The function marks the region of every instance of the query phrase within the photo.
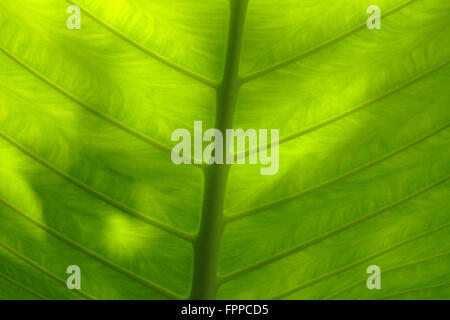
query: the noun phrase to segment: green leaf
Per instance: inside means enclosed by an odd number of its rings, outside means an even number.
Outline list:
[[[17,0],[0,2],[0,299],[413,299],[450,299],[450,205],[450,153],[450,67],[449,1],[436,0],[376,0],[370,1],[300,0],[115,0]],[[171,133],[178,128],[193,130],[194,120],[202,120],[204,128],[280,129],[280,172],[271,176],[260,175],[260,165],[174,165],[171,160]],[[81,6],[81,30],[69,30],[66,25],[68,5]],[[372,264],[381,268],[381,290],[368,290],[366,268]],[[380,6],[382,29],[369,30],[366,25],[368,5]],[[70,264],[81,268],[81,290],[69,290],[66,286]]]

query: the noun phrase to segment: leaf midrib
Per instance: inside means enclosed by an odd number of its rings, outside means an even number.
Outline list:
[[[218,268],[219,252],[223,235],[224,224],[223,217],[226,188],[229,173],[230,165],[214,164],[204,170],[205,180],[200,228],[194,246],[194,266],[190,298],[204,300],[215,299],[219,285],[217,272]],[[233,127],[234,112],[240,88],[239,69],[242,39],[245,22],[248,0],[230,0],[229,28],[228,35],[227,51],[223,78],[216,92],[217,99],[215,127],[224,134],[226,130]],[[226,155],[227,147],[224,143],[222,156]]]

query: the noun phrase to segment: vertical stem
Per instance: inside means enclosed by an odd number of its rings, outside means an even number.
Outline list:
[[[194,266],[192,287],[190,299],[215,299],[218,287],[217,271],[219,254],[224,226],[223,217],[223,207],[230,164],[214,164],[205,169],[205,180],[202,215],[199,233],[194,245]],[[243,31],[248,0],[230,0],[229,32],[225,67],[222,81],[217,89],[216,128],[220,130],[225,138],[226,129],[232,128],[234,111],[240,87],[239,74],[239,64]],[[224,163],[226,155],[226,143],[223,143],[223,151]]]

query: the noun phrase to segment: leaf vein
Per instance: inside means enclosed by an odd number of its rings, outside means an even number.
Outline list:
[[[0,132],[0,136],[12,145],[42,165],[63,178],[70,183],[74,185],[95,197],[116,208],[152,226],[169,233],[184,240],[191,242],[193,241],[193,236],[176,229],[170,227],[161,223],[156,220],[146,216],[110,198],[102,193],[97,191],[70,175],[57,168],[44,159],[20,144],[10,137],[1,131]]]
[[[377,97],[349,110],[344,112],[340,114],[329,118],[323,121],[316,124],[300,130],[279,139],[278,145],[288,142],[297,138],[315,131],[335,122],[341,120],[382,100],[414,84],[440,70],[448,65],[450,61],[445,61],[445,62],[436,66],[431,69],[388,91]],[[248,156],[259,151],[256,149],[251,150],[246,150],[244,155]],[[261,147],[263,150],[271,148],[272,144]]]
[[[304,243],[268,258],[248,267],[242,269],[221,278],[221,283],[225,283],[245,274],[256,270],[297,253],[307,248],[319,243],[355,226],[362,223],[383,213],[408,201],[423,194],[447,181],[450,177],[450,176],[446,176],[446,177],[436,182],[401,199],[368,214],[341,227],[324,234],[314,239],[309,240]]]
[[[98,18],[92,13],[84,7],[78,4],[75,1],[67,0],[65,1],[71,4],[78,6],[88,16],[100,25],[113,34],[117,36],[137,49],[170,68],[179,72],[191,78],[204,84],[205,85],[214,89],[217,89],[217,83],[211,80],[171,62],[163,57],[151,51],[132,39],[128,36],[107,23]]]
[[[66,282],[62,279],[52,273],[33,261],[12,248],[0,241],[0,247],[9,252],[15,256],[19,258],[40,272],[46,275],[50,278],[59,283],[65,286],[66,286]],[[86,293],[82,290],[75,290],[75,292],[74,293],[79,295],[90,300],[98,300],[93,296],[91,295]]]
[[[294,200],[340,181],[355,174],[393,157],[410,148],[448,128],[450,123],[445,124],[445,125],[431,131],[425,135],[414,140],[384,155],[383,156],[351,170],[344,174],[308,189],[292,195],[261,206],[246,210],[239,213],[233,213],[228,215],[226,221],[228,223],[248,217],[259,212],[288,202]]]
[[[420,264],[428,261],[446,256],[450,254],[450,251],[448,251],[437,255],[435,255],[410,262],[385,270],[383,270],[383,275],[387,273],[393,272],[411,266]],[[330,295],[322,299],[324,300],[328,300],[344,293],[366,282],[366,278],[364,280],[356,282]]]
[[[41,300],[48,300],[48,298],[41,294],[37,292],[23,284],[9,277],[2,273],[0,273],[0,279],[3,279],[29,293],[37,297]]]
[[[393,297],[397,297],[403,295],[416,292],[421,291],[438,288],[449,286],[450,286],[450,282],[447,282],[445,283],[433,286],[427,286],[413,289],[404,291],[390,295],[384,296],[380,298],[377,299],[381,300],[388,299]]]
[[[104,113],[91,106],[65,89],[61,87],[33,68],[12,53],[7,50],[7,49],[0,47],[0,49],[3,53],[36,77],[54,89],[58,92],[65,96],[96,116],[110,123],[131,135],[162,151],[170,153],[172,149],[140,133],[128,126],[124,124]]]
[[[448,223],[435,229],[420,234],[398,243],[397,244],[373,254],[366,257],[337,270],[330,272],[309,281],[308,281],[301,285],[295,287],[279,294],[269,299],[269,300],[276,299],[280,299],[289,295],[296,292],[311,286],[321,281],[339,274],[372,259],[394,250],[412,242],[419,239],[440,231],[450,226],[450,223]]]
[[[277,63],[271,66],[243,77],[241,80],[242,84],[248,82],[275,71],[293,63],[315,52],[325,48],[357,32],[362,30],[366,27],[366,23],[364,23],[339,35],[316,46],[312,48],[300,53],[293,57],[287,59],[283,61]],[[383,16],[386,17],[404,8],[418,0],[408,0],[402,4],[390,10],[385,12]]]
[[[86,255],[120,273],[170,299],[183,299],[180,296],[134,273],[124,268],[83,246],[74,241],[40,221],[34,219],[0,197],[0,202],[15,212],[22,217],[62,242],[63,242],[78,250]],[[5,246],[5,244],[0,243],[1,246]],[[11,248],[9,251],[13,253]]]

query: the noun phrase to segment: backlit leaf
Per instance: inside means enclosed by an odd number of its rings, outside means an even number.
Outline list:
[[[0,299],[184,299],[450,299],[450,209],[449,205],[450,37],[450,2],[441,0],[248,0],[16,0],[0,2]],[[171,159],[171,133],[178,128],[193,130],[194,120],[202,120],[204,128],[280,129],[279,173],[272,175],[260,175],[261,165],[175,165]],[[81,270],[81,291],[66,288],[67,266],[78,265]],[[372,264],[381,268],[381,290],[368,290],[366,268]],[[366,25],[368,5],[381,7],[381,29],[369,30]],[[81,7],[81,29],[68,30],[66,23],[70,4]]]

